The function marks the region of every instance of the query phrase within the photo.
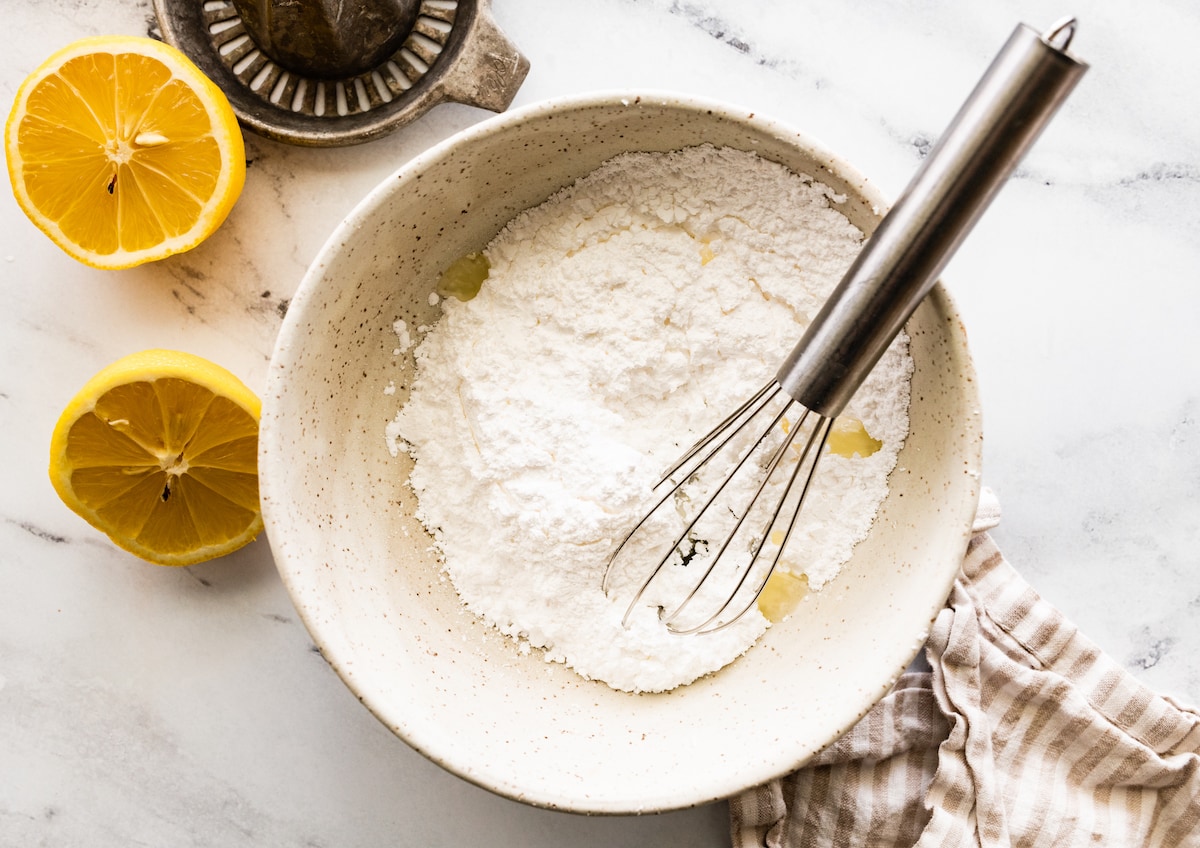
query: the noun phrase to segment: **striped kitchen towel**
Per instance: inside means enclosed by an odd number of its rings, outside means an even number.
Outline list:
[[[730,800],[734,848],[883,848],[917,846],[921,848],[1103,846],[1200,846],[1200,714],[1148,689],[1092,643],[1020,577],[986,532],[999,517],[995,501],[985,497],[962,568],[946,606],[935,620],[925,652],[932,671],[908,671],[857,726],[798,771]]]

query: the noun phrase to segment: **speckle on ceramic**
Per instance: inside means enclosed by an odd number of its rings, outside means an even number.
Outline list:
[[[661,695],[628,695],[519,651],[466,613],[435,560],[406,485],[407,459],[390,457],[382,433],[409,390],[412,351],[396,352],[395,320],[415,329],[434,323],[440,309],[430,295],[440,270],[465,253],[481,249],[511,218],[623,150],[671,150],[705,142],[750,150],[811,176],[846,196],[840,207],[854,224],[870,232],[886,203],[855,170],[789,128],[712,103],[656,94],[619,93],[544,102],[481,123],[411,161],[373,191],[339,227],[311,267],[288,311],[272,360],[262,418],[260,476],[266,528],[284,583],[323,655],[367,708],[413,747],[456,774],[503,795],[540,806],[588,813],[635,813],[681,808],[717,800],[791,770],[847,730],[886,690],[923,644],[929,624],[947,596],[966,544],[978,495],[981,437],[976,388],[962,324],[945,292],[938,287],[909,322],[915,366],[910,432],[874,528],[838,577],[730,667],[686,687]]]

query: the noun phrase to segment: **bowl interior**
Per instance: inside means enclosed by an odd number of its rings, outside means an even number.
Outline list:
[[[335,233],[310,270],[290,308],[271,363],[262,421],[260,471],[266,526],[279,570],[303,619],[327,660],[375,715],[417,750],[466,779],[506,796],[541,806],[591,813],[631,813],[676,809],[723,798],[793,769],[845,731],[881,697],[923,644],[930,621],[945,600],[965,547],[978,494],[981,435],[975,384],[962,325],[940,286],[909,321],[914,365],[910,431],[875,526],[840,575],[741,659],[708,678],[663,695],[629,695],[528,655],[466,613],[430,551],[430,539],[413,515],[415,498],[405,483],[410,460],[387,452],[383,431],[406,396],[413,366],[411,350],[397,356],[393,322],[402,318],[411,330],[432,324],[439,314],[429,297],[440,270],[464,253],[480,249],[513,217],[624,150],[673,150],[703,142],[749,150],[824,182],[846,198],[839,206],[853,223],[870,233],[885,203],[854,170],[790,130],[724,106],[666,95],[600,95],[544,103],[486,121],[412,161],[376,189]]]

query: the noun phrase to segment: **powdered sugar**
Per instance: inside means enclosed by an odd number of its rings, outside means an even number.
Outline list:
[[[393,355],[399,355],[408,351],[412,346],[413,342],[412,335],[406,323],[403,319],[397,319],[393,324],[393,330],[397,338],[398,347],[393,350]]]
[[[860,247],[861,235],[831,204],[828,188],[751,154],[706,146],[664,154],[625,154],[512,222],[486,249],[491,274],[473,301],[444,300],[442,317],[416,348],[417,375],[408,401],[387,429],[389,448],[409,450],[416,462],[409,481],[419,497],[419,512],[465,605],[511,637],[618,689],[655,692],[689,682],[738,658],[766,628],[765,620],[754,612],[729,629],[699,638],[666,633],[651,604],[621,627],[630,578],[620,577],[610,600],[600,589],[605,560],[615,543],[650,505],[651,486],[680,452],[772,375]],[[883,359],[848,410],[885,446],[869,457],[824,456],[818,486],[806,508],[804,572],[815,589],[832,578],[870,527],[906,431],[910,360],[902,337]]]

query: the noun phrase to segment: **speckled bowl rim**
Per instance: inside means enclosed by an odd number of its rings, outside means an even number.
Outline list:
[[[406,162],[372,189],[336,228],[312,262],[290,304],[273,353],[264,400],[260,441],[260,486],[265,524],[280,576],[316,646],[359,700],[412,748],[449,771],[493,793],[535,806],[585,814],[636,814],[671,811],[716,802],[794,770],[819,750],[797,751],[752,763],[716,779],[706,778],[700,786],[668,785],[658,797],[619,801],[552,793],[531,793],[517,776],[489,772],[444,755],[442,739],[417,734],[396,704],[381,703],[345,671],[353,656],[344,657],[324,638],[319,620],[323,612],[300,599],[308,577],[305,563],[292,561],[286,542],[289,531],[289,493],[277,489],[272,463],[287,461],[276,411],[276,396],[286,389],[289,348],[296,343],[312,300],[316,299],[326,266],[396,191],[402,191],[430,165],[452,150],[526,122],[542,120],[563,110],[635,103],[639,99],[683,109],[703,111],[752,126],[758,131],[791,139],[826,169],[839,175],[882,215],[889,202],[851,165],[808,136],[780,122],[726,103],[674,92],[650,90],[593,92],[540,101],[483,121],[448,138]],[[826,741],[827,745],[864,716],[905,669],[922,646],[918,642],[875,691],[864,691],[848,708],[841,730]],[[965,378],[975,392],[974,372],[961,321],[949,296],[939,284],[929,298],[939,302],[939,311],[953,327]],[[927,628],[944,605],[958,570],[956,565],[928,587],[926,606],[911,611],[914,631],[924,624]],[[979,489],[976,483],[972,497],[959,504],[949,534],[956,534],[965,552]],[[980,477],[983,428],[979,427],[970,437],[965,473],[977,481]]]

